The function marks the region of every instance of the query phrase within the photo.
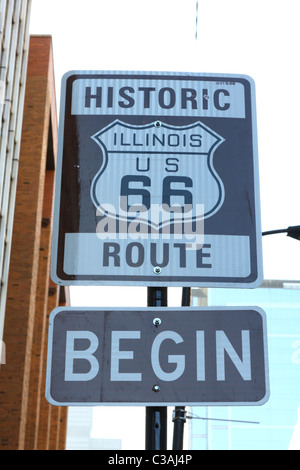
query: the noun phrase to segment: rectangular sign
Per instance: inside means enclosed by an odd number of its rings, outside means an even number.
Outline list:
[[[115,308],[80,308],[62,307],[54,310],[50,316],[46,387],[46,399],[53,405],[189,405],[261,405],[268,400],[269,393],[265,314],[259,307],[209,308],[159,308],[155,307],[127,309]]]
[[[52,279],[59,285],[98,285],[197,286],[256,287],[262,283],[262,265],[255,102],[254,84],[251,78],[241,75],[225,75],[139,72],[101,72],[80,71],[68,73],[63,77],[58,152],[52,263]]]

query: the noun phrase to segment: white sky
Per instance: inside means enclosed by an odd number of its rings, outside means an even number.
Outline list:
[[[277,229],[300,224],[299,205],[300,151],[298,147],[300,98],[298,87],[300,30],[299,25],[299,0],[199,0],[198,25],[198,40],[195,39],[196,23],[196,0],[32,0],[31,34],[51,34],[53,38],[56,85],[59,105],[60,81],[63,74],[70,70],[131,70],[174,71],[246,74],[252,76],[256,84],[262,225],[263,230]],[[265,278],[299,279],[300,243],[283,235],[263,237],[264,271]]]
[[[300,152],[298,141],[300,124],[299,59],[300,31],[299,24],[299,0],[199,0],[198,25],[198,40],[195,39],[196,21],[196,0],[32,0],[31,34],[51,34],[53,38],[56,84],[59,106],[60,78],[68,70],[147,70],[246,74],[252,76],[256,84],[262,226],[263,230],[277,229],[300,224],[299,210]],[[300,243],[283,234],[263,237],[264,278],[300,279]],[[123,297],[124,289],[118,288],[118,294],[112,297],[112,305],[146,305],[146,292],[144,288],[126,290],[130,297]],[[98,298],[99,305],[107,299],[105,292],[112,294],[116,288],[103,288]],[[82,304],[81,296],[73,295],[74,306]],[[89,294],[84,301],[87,306],[91,298]]]

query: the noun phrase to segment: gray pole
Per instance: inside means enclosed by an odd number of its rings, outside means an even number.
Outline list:
[[[186,412],[184,406],[176,406],[173,415],[174,428],[173,431],[173,450],[183,450],[184,425],[186,420]],[[191,287],[184,287],[182,291],[182,299],[181,306],[190,306]]]
[[[167,450],[167,407],[148,406],[146,409],[146,430],[145,446],[146,450]],[[147,305],[153,307],[167,307],[167,287],[147,287]]]

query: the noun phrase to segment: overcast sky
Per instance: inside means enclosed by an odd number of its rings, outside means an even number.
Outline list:
[[[299,205],[300,152],[298,142],[300,124],[299,59],[300,30],[299,25],[299,0],[199,0],[197,39],[195,39],[196,25],[196,0],[32,0],[31,34],[51,34],[53,39],[55,72],[58,106],[60,98],[60,81],[63,74],[70,70],[138,70],[249,74],[256,82],[258,139],[262,224],[262,230],[278,229],[300,224]],[[300,279],[300,243],[283,235],[263,237],[264,274],[266,279]],[[135,422],[141,423],[136,428],[140,437],[139,441],[135,440],[135,448],[143,448],[143,430],[139,431],[145,411],[126,407],[122,410],[99,407],[95,410],[99,416],[95,437],[107,438],[114,435],[116,420],[124,440],[132,436]],[[104,305],[109,300],[113,306],[123,306],[145,305],[146,299],[145,288],[136,289],[134,295],[132,289],[117,287],[118,295],[113,294],[112,288],[100,288],[95,304]],[[75,288],[78,295],[73,292],[72,297],[73,305],[83,305],[81,288]],[[179,297],[175,295],[173,302],[169,291],[169,304],[179,305]],[[84,305],[95,302],[90,294],[84,298]],[[124,448],[130,448],[130,444],[123,440]],[[126,426],[130,419],[131,426],[130,434]],[[112,430],[107,426],[113,424]]]
[[[262,226],[263,230],[277,229],[300,224],[299,209],[299,188],[300,152],[298,147],[300,96],[298,89],[300,32],[299,25],[299,0],[199,0],[197,39],[195,39],[196,25],[196,0],[52,0],[32,0],[31,34],[51,34],[53,38],[57,99],[59,104],[61,76],[69,70],[138,70],[250,74],[256,84]],[[299,279],[300,243],[283,235],[263,237],[263,245],[265,278],[291,278]]]

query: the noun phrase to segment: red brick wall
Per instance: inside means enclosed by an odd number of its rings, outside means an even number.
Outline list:
[[[54,407],[48,404],[44,397],[45,383],[47,336],[49,314],[59,303],[59,288],[52,283],[49,276],[52,223],[53,189],[55,169],[57,134],[57,122],[51,36],[33,36],[30,41],[30,45],[21,147],[9,279],[4,330],[4,340],[6,348],[6,364],[1,366],[0,373],[0,450],[32,449],[64,449],[65,444],[67,409]],[[49,136],[53,139],[54,155],[47,153]],[[51,125],[52,132],[48,133]]]

